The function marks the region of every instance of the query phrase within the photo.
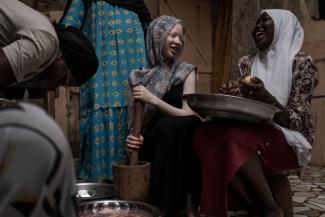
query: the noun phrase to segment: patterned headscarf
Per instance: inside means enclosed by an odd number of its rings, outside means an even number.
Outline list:
[[[147,68],[142,70],[133,70],[129,78],[130,88],[132,92],[132,87],[136,86],[141,84],[157,97],[162,98],[165,93],[169,91],[171,87],[182,83],[187,77],[196,67],[192,65],[184,63],[181,63],[179,59],[182,53],[183,45],[177,56],[173,61],[172,66],[167,66],[165,57],[161,54],[168,35],[175,26],[175,25],[180,24],[183,28],[185,34],[185,29],[182,21],[174,17],[164,15],[153,20],[150,24],[148,28],[146,40],[146,45],[148,64]],[[153,115],[156,109],[152,106],[146,103],[145,107],[143,121],[143,127],[148,122]],[[129,127],[131,127],[133,120],[133,97],[131,92],[129,102]]]

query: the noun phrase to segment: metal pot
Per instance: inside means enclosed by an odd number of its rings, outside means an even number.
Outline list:
[[[92,201],[86,201],[82,203],[79,204],[78,207],[80,217],[87,216],[87,217],[98,216],[117,216],[115,217],[124,216],[134,216],[128,213],[132,211],[133,210],[139,210],[144,215],[136,215],[139,216],[162,217],[160,210],[157,208],[149,204],[141,202],[136,201],[116,200],[94,200]],[[107,212],[104,214],[100,212],[105,210],[105,208]]]
[[[115,197],[114,193],[114,189],[112,184],[102,183],[78,183],[76,184],[77,192],[77,198],[78,202],[80,202],[97,199],[112,199]]]
[[[268,104],[257,101],[251,100],[244,98],[235,96],[220,94],[187,94],[182,97],[187,101],[187,102],[191,109],[201,116],[215,118],[215,117],[222,118],[234,119],[239,120],[256,123],[263,122],[272,122],[275,114],[281,110],[275,107]]]

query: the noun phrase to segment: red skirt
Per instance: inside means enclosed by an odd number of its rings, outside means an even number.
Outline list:
[[[247,160],[255,154],[259,153],[265,168],[270,171],[284,171],[293,169],[299,167],[297,161],[296,156],[293,150],[287,143],[284,136],[281,131],[268,124],[255,124],[219,119],[215,121],[203,122],[198,128],[195,134],[194,141],[194,145],[201,162],[202,176],[201,209],[201,214],[212,216],[227,217],[227,188],[228,184],[239,169]]]

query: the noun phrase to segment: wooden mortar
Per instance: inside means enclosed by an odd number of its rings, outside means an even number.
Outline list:
[[[113,163],[113,175],[114,191],[116,196],[120,199],[127,200],[142,201],[146,201],[148,194],[150,179],[150,163],[143,161],[139,161],[138,156],[138,151],[135,150],[130,154],[128,162]],[[134,105],[134,125],[132,134],[140,139],[141,128],[142,124],[142,119],[144,108],[144,104],[140,101],[135,100]]]

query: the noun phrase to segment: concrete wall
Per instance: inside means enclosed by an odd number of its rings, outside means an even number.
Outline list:
[[[236,77],[236,73],[237,63],[240,57],[245,55],[250,54],[255,52],[255,45],[251,35],[260,11],[264,9],[277,8],[287,8],[287,0],[234,0],[233,9],[233,20],[232,27],[233,31],[232,38],[232,62],[231,77],[234,78]],[[297,0],[291,0],[292,2]]]
[[[325,40],[323,36],[325,35],[325,21],[317,21],[313,19],[309,19],[316,16],[311,9],[307,6],[309,2],[303,0],[300,4],[301,16],[303,21],[303,25],[305,30],[305,42],[303,48],[303,50],[309,53],[313,58],[315,62],[318,67],[320,76],[320,81],[315,91],[314,96],[315,96],[312,101],[312,110],[314,117],[314,123],[316,131],[316,139],[312,153],[311,165],[312,164],[320,166],[325,166],[325,104]]]

